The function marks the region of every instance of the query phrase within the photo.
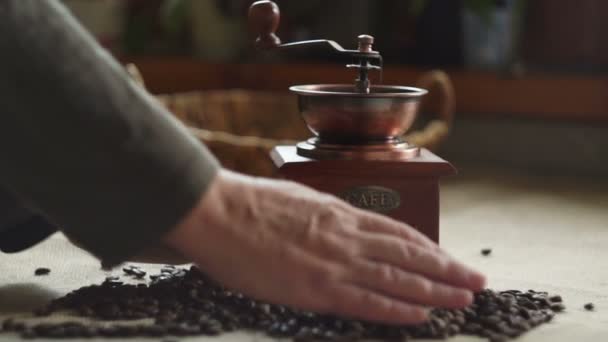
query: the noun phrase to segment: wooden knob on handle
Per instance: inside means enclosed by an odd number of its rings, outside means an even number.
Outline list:
[[[256,48],[263,49],[275,48],[281,44],[281,40],[275,33],[278,28],[280,19],[280,11],[278,5],[272,1],[268,0],[262,0],[254,2],[250,7],[248,15],[250,28],[252,31],[258,35],[255,44]]]

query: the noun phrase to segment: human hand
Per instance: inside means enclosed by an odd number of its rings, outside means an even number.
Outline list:
[[[291,182],[249,177],[221,169],[196,208],[169,233],[165,240],[168,245],[194,262],[211,277],[225,285],[257,299],[311,311],[334,314],[367,320],[399,324],[421,323],[427,319],[429,307],[460,308],[471,303],[473,291],[483,290],[485,283],[484,276],[458,262],[413,228],[384,216],[355,208],[337,198]]]

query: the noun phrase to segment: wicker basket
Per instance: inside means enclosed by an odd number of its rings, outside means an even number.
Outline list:
[[[281,144],[292,144],[312,136],[298,113],[297,96],[287,93],[282,93],[244,90],[218,90],[161,95],[157,97],[169,110],[189,128],[191,132],[207,145],[225,167],[240,172],[256,176],[277,177],[276,169],[270,161],[269,152],[275,146]],[[405,138],[410,142],[422,147],[435,148],[448,134],[454,111],[454,91],[449,77],[443,71],[431,71],[420,78],[416,85],[426,89],[438,89],[442,98],[437,119],[429,121],[422,130],[408,134]],[[143,78],[135,66],[131,64],[127,66],[128,72],[143,86]]]

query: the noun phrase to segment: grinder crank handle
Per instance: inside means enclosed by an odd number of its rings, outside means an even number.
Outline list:
[[[362,57],[376,59],[381,59],[380,55],[377,51],[373,51],[371,47],[371,43],[367,43],[369,38],[360,39],[359,50],[349,50],[345,49],[335,41],[322,39],[318,40],[309,40],[282,44],[280,39],[276,34],[280,20],[280,10],[278,6],[275,2],[268,0],[260,0],[255,2],[249,7],[248,18],[250,30],[256,34],[255,47],[261,50],[276,49],[308,48],[317,46],[328,48],[340,54],[345,54],[356,57]],[[363,39],[364,45],[360,44]]]

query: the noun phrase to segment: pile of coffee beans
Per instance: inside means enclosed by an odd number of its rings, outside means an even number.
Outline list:
[[[390,326],[295,310],[284,306],[272,305],[251,299],[220,286],[194,267],[187,269],[165,266],[159,274],[149,275],[150,282],[138,284],[124,283],[119,277],[109,277],[101,284],[84,287],[55,300],[35,313],[39,316],[48,316],[56,312],[70,312],[76,315],[91,318],[93,323],[37,323],[29,325],[12,320],[4,321],[3,330],[20,332],[24,338],[48,337],[55,338],[77,338],[98,336],[121,338],[133,336],[148,336],[152,337],[205,335],[212,336],[231,331],[242,330],[262,332],[272,337],[293,338],[297,341],[321,340],[332,341],[352,341],[366,339],[406,340],[410,338],[446,338],[459,334],[480,336],[495,342],[514,338],[539,325],[552,320],[556,312],[564,311],[561,296],[551,296],[545,292],[511,290],[499,292],[487,290],[475,295],[474,303],[469,307],[457,310],[434,309],[428,323],[412,326]],[[124,272],[133,277],[139,277],[142,273],[126,267]],[[153,324],[139,319],[153,319]]]

